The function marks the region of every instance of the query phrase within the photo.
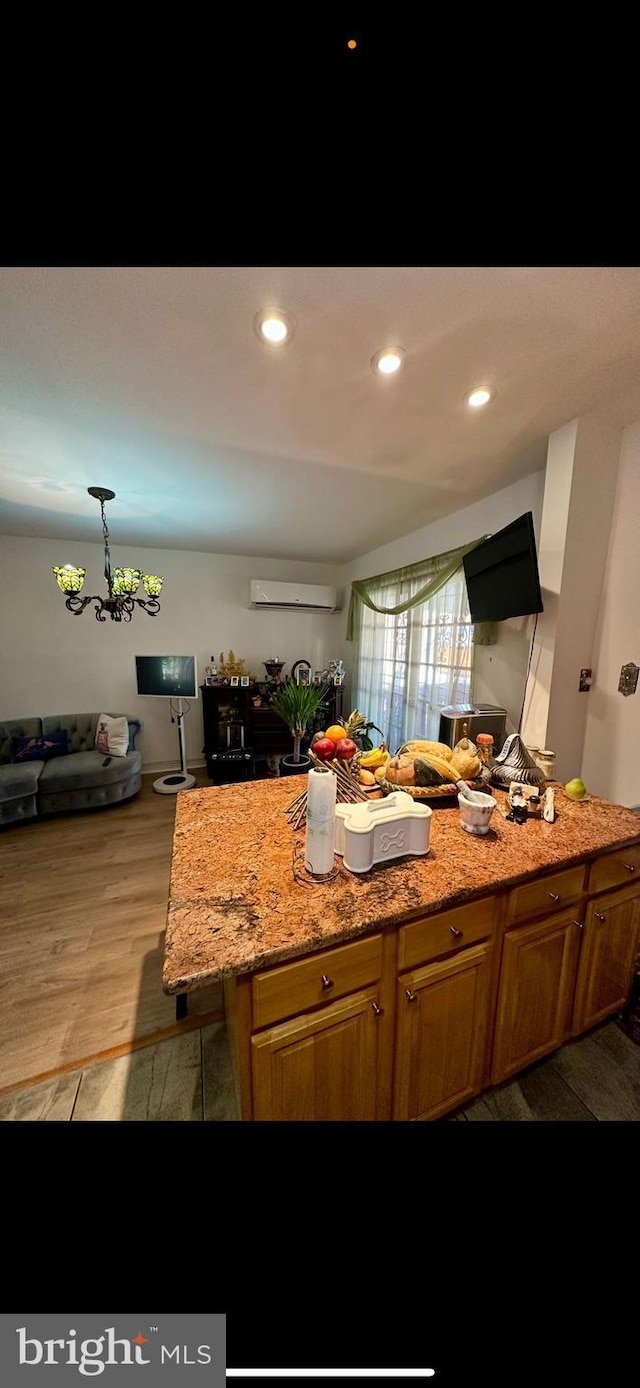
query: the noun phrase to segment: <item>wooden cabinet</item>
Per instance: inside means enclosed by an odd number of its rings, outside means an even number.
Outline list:
[[[629,997],[640,930],[640,883],[628,884],[640,863],[640,844],[567,868],[450,908],[229,981],[225,991],[243,1118],[274,1121],[433,1120],[462,1105],[491,1085],[503,1082],[623,1007]]]
[[[398,984],[396,1013],[397,1033],[394,1080],[394,1118],[399,1120],[432,1119],[466,1102],[481,1089],[483,1083],[488,1019],[490,945],[483,945],[462,950],[452,958],[401,975]]]
[[[503,941],[491,1076],[492,1083],[498,1084],[557,1048],[572,1035],[577,1036],[624,1007],[629,995],[640,929],[640,883],[618,891],[601,891],[604,886],[627,882],[640,867],[640,847],[636,847],[602,856],[590,865],[582,865],[512,890],[507,905],[507,925],[525,915],[536,916],[546,899],[552,902],[552,913],[507,929]]]
[[[200,687],[203,710],[204,750],[210,779],[246,779],[248,773],[253,776],[255,764],[273,755],[282,755],[292,751],[292,736],[286,724],[267,703],[256,709],[253,705],[254,687],[205,685]],[[343,687],[337,686],[331,689],[308,730],[308,739],[317,728],[329,726],[342,716]],[[238,754],[244,750],[249,754],[245,758]]]
[[[491,1077],[492,1083],[499,1083],[559,1046],[570,1035],[574,988],[580,945],[581,927],[570,910],[550,919],[546,918],[508,931],[504,939]]]
[[[255,1119],[277,1121],[368,1121],[378,1118],[379,1049],[383,1015],[379,1001],[379,989],[373,987],[322,1008],[317,1012],[300,1016],[251,1037]]]
[[[391,1118],[391,1073],[393,1053],[395,935],[393,931],[366,937],[227,983],[225,1004],[233,1040],[242,1118],[280,1121],[372,1120]]]
[[[612,1013],[623,1008],[629,996],[640,929],[640,890],[636,889],[611,893],[598,897],[589,903],[586,914],[576,988],[573,1021],[574,1035],[587,1030]]]

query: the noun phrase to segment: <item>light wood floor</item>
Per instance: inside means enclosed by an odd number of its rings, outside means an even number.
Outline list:
[[[162,993],[161,978],[176,797],[153,792],[153,775],[147,775],[139,794],[124,804],[7,826],[0,830],[0,1091],[86,1066],[98,1056],[119,1054],[171,1035],[184,1035],[200,1024],[223,1016],[220,986],[199,990],[190,1002],[188,1019],[175,1023],[175,1000]],[[205,768],[196,770],[197,784],[208,784]]]

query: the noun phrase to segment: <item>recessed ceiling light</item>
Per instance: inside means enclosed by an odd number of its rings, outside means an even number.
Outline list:
[[[479,408],[485,405],[495,397],[496,392],[494,387],[485,385],[474,388],[465,398],[466,403],[473,408]]]
[[[267,309],[259,312],[254,319],[254,330],[261,341],[270,345],[283,345],[291,340],[294,330],[294,324],[291,315],[279,309]]]
[[[375,354],[371,361],[372,368],[376,373],[386,375],[395,374],[401,367],[406,357],[406,353],[402,348],[396,347],[388,347]]]

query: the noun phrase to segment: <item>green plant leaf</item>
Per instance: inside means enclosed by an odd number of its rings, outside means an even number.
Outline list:
[[[324,700],[329,690],[329,685],[319,686],[298,684],[294,681],[288,679],[277,694],[273,697],[271,706],[287,725],[295,738],[304,737],[308,720],[313,717],[319,706]]]

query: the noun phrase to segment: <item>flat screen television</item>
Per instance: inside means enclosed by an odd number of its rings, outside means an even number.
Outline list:
[[[542,612],[543,608],[532,512],[527,512],[490,537],[464,556],[463,561],[470,613],[472,622],[495,621]]]
[[[139,695],[193,699],[198,697],[196,658],[192,655],[136,655],[137,691]]]

